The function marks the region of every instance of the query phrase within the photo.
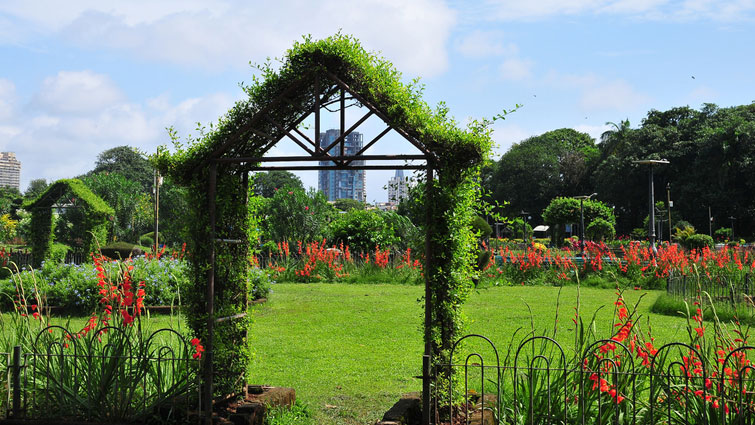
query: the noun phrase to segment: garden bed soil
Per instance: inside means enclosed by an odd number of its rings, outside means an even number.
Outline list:
[[[220,425],[263,425],[269,408],[274,407],[292,407],[295,402],[295,390],[291,388],[262,386],[258,385],[249,385],[247,388],[247,395],[241,400],[233,399],[218,403],[214,407],[213,420],[213,424]]]
[[[497,405],[497,396],[486,394],[483,402],[478,395],[470,394],[470,402],[465,406],[454,406],[452,410],[452,419],[440,420],[436,422],[440,425],[494,425],[496,421],[492,408]],[[382,420],[377,421],[375,425],[421,425],[421,393],[415,392],[406,394],[385,413]],[[440,407],[439,416],[448,418],[448,407]]]

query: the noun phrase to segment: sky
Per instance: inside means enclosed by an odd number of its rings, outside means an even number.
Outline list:
[[[129,145],[148,153],[170,142],[166,128],[173,127],[184,140],[223,115],[243,94],[239,84],[251,81],[257,64],[283,55],[288,47],[307,33],[320,39],[338,32],[354,35],[364,46],[393,62],[406,82],[418,78],[425,85],[424,98],[431,107],[443,101],[461,125],[475,118],[491,117],[518,104],[522,107],[494,125],[495,160],[514,143],[557,128],[573,128],[597,138],[613,123],[628,119],[635,129],[650,110],[713,103],[725,107],[755,102],[755,0],[491,0],[469,1],[456,0],[264,1],[205,0],[126,1],[78,0],[3,0],[0,4],[0,151],[13,151],[22,164],[21,191],[34,179],[70,178],[91,171],[99,153],[115,146]],[[367,171],[367,201],[386,201],[385,187],[392,171]],[[407,153],[407,142],[396,136],[381,140],[378,153]],[[363,131],[368,141],[382,129],[379,123],[368,123]],[[305,186],[317,186],[316,172],[301,172]],[[293,146],[282,143],[271,154],[298,154]],[[350,111],[349,120],[359,117]]]

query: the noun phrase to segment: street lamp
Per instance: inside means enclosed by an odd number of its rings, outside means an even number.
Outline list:
[[[525,244],[525,248],[527,243],[526,236],[526,230],[527,222],[528,218],[532,217],[528,215],[531,214],[522,210],[520,214],[522,216],[523,220],[523,243]]]
[[[731,216],[727,218],[729,218],[731,222],[731,240],[734,241],[734,223],[737,217]]]
[[[655,243],[655,223],[654,190],[654,181],[653,183],[654,174],[653,170],[655,165],[662,165],[669,164],[669,161],[664,159],[656,160],[646,159],[648,160],[641,160],[633,161],[634,163],[642,165],[649,165],[649,222],[648,226],[649,234],[649,239],[652,251],[654,256],[657,255],[657,249]]]
[[[670,194],[671,186],[670,182],[668,182],[666,187],[667,191],[667,199],[668,221],[669,237],[668,241],[670,245],[671,244],[672,234],[671,235],[672,230],[671,213],[671,208],[673,207],[673,203],[671,200]],[[659,236],[662,238],[662,235]]]
[[[593,193],[589,195],[584,195],[574,196],[574,198],[580,200],[580,213],[581,217],[580,230],[580,258],[583,258],[584,254],[584,237],[585,239],[584,230],[585,226],[584,225],[584,200],[589,199],[597,195],[597,193]]]

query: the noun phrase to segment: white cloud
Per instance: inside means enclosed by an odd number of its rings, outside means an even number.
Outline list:
[[[616,80],[599,83],[584,90],[580,100],[580,105],[587,110],[594,110],[613,109],[619,111],[626,111],[649,101],[649,97],[637,91],[629,84],[622,80]]]
[[[80,175],[92,169],[97,155],[104,150],[121,145],[133,146],[147,152],[154,152],[156,146],[169,143],[165,127],[174,126],[182,138],[194,131],[197,122],[209,123],[215,120],[231,107],[235,99],[227,94],[217,93],[205,96],[174,101],[166,94],[141,102],[128,102],[108,76],[87,71],[66,71],[45,79],[26,106],[18,108],[0,125],[0,149],[15,152],[22,163],[22,191],[33,178],[46,178],[50,181]],[[13,93],[13,84],[5,80],[0,80],[0,103]]]
[[[37,2],[14,1],[0,5],[0,16],[4,12],[34,28],[57,35],[78,46],[94,49],[117,49],[139,58],[213,70],[232,68],[245,68],[250,60],[281,55],[290,44],[305,34],[325,38],[340,29],[363,40],[368,49],[380,51],[399,68],[409,73],[430,76],[443,72],[448,64],[447,42],[456,20],[455,13],[440,0],[366,0],[357,2],[338,0],[313,2],[298,0],[281,0],[272,7],[270,3],[223,0],[206,3],[199,1],[185,1],[154,2],[145,0],[121,2],[72,1],[61,7],[59,3],[50,0]]]
[[[493,159],[498,160],[506,152],[510,149],[513,144],[518,143],[538,133],[524,128],[515,124],[504,123],[502,124],[494,124],[493,129],[492,138],[496,146],[493,153]]]
[[[488,0],[486,4],[487,11],[486,15],[490,18],[507,21],[522,20],[534,20],[560,16],[597,15],[621,15],[650,20],[709,20],[725,22],[736,21],[747,21],[755,19],[755,1],[751,0],[596,0],[549,0],[531,1],[509,0]]]
[[[719,95],[717,91],[707,86],[700,86],[691,91],[687,96],[687,103],[691,105],[698,105],[704,103],[716,103],[716,100]]]
[[[40,89],[33,102],[35,106],[54,113],[85,113],[98,111],[123,99],[124,95],[107,76],[89,71],[61,71],[56,76],[45,78]]]
[[[508,58],[498,67],[502,78],[510,80],[523,80],[532,77],[532,68],[534,64],[531,60],[516,58]]]
[[[9,80],[0,78],[0,122],[10,118],[13,113],[13,105],[15,101],[15,85]]]
[[[573,129],[580,132],[589,134],[592,138],[599,142],[602,134],[613,127],[609,125],[589,125],[581,124],[573,127]]]
[[[455,41],[455,49],[464,56],[474,58],[480,58],[505,54],[518,54],[518,47],[512,43],[504,43],[504,33],[500,31],[484,31],[476,30]]]
[[[644,105],[650,102],[651,97],[637,90],[633,86],[623,79],[611,79],[591,73],[581,74],[560,74],[551,70],[544,78],[545,83],[559,90],[569,90],[578,92],[580,106],[585,110],[592,111],[611,110],[626,111],[635,107]]]

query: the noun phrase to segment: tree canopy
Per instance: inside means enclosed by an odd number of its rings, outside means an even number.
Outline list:
[[[514,145],[503,155],[487,181],[494,199],[501,203],[508,200],[509,204],[505,209],[509,216],[513,216],[524,210],[536,216],[542,212],[551,200],[558,196],[569,196],[582,194],[587,190],[590,168],[599,155],[599,151],[593,140],[588,134],[565,128],[547,132],[538,136],[534,136]]]
[[[495,200],[511,202],[506,212],[511,218],[524,209],[536,216],[555,198],[598,192],[601,200],[615,208],[617,234],[627,234],[639,227],[648,213],[648,167],[634,162],[643,159],[667,159],[671,164],[654,167],[655,196],[657,200],[666,200],[668,187],[673,202],[672,217],[689,221],[699,229],[708,229],[708,205],[714,219],[714,229],[731,225],[731,216],[735,219],[735,235],[750,237],[755,231],[755,166],[755,103],[723,108],[706,103],[698,110],[686,106],[672,108],[665,111],[651,110],[638,128],[632,128],[628,119],[607,123],[609,129],[601,135],[600,142],[596,145],[588,135],[568,129],[560,129],[529,138],[511,147],[494,166],[489,167],[492,173],[485,183]]]
[[[254,175],[254,181],[253,186],[255,195],[262,196],[266,198],[272,198],[276,190],[286,187],[290,188],[303,189],[303,185],[299,177],[289,171],[281,170],[273,170],[271,171],[258,173]]]
[[[146,158],[134,148],[129,146],[120,146],[103,151],[99,154],[94,168],[89,174],[110,173],[119,173],[130,180],[138,182],[144,191],[150,191],[153,185],[154,177],[154,168]]]

